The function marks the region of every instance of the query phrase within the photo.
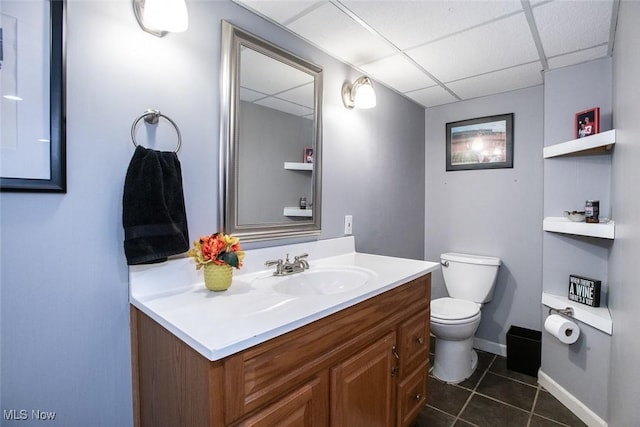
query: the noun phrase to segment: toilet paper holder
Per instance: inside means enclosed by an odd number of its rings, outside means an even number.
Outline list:
[[[548,315],[551,315],[553,311],[554,312],[565,315],[573,317],[574,313],[574,309],[571,307],[567,307],[563,309],[557,309],[549,306]]]

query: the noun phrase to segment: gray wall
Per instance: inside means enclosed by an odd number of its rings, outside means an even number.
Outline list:
[[[482,319],[476,337],[493,343],[506,344],[506,333],[510,325],[540,330],[539,304],[541,292],[542,159],[543,115],[542,86],[427,109],[426,118],[427,122],[425,244],[426,259],[439,259],[439,254],[448,251],[497,256],[502,259],[493,300],[482,309]],[[514,168],[501,169],[445,172],[445,126],[448,122],[514,112]],[[432,299],[447,295],[440,272],[434,275]],[[505,350],[495,347],[496,353]]]
[[[121,200],[125,173],[134,150],[128,134],[132,123],[146,108],[156,107],[173,119],[181,128],[184,143],[179,155],[182,165],[190,238],[216,231],[218,206],[216,195],[218,175],[220,19],[226,19],[324,67],[324,114],[323,239],[343,235],[343,214],[353,214],[357,246],[359,251],[423,258],[424,212],[424,109],[377,85],[378,107],[373,110],[345,110],[340,97],[342,82],[359,77],[356,72],[229,1],[189,1],[190,30],[159,39],[142,31],[135,20],[130,0],[111,1],[69,1],[67,5],[67,92],[68,194],[0,194],[0,241],[1,409],[38,409],[58,412],[51,426],[126,426],[132,424],[128,284],[128,271],[122,247]],[[150,148],[173,149],[176,135],[164,124]],[[3,422],[3,425],[41,425],[35,421]],[[143,142],[145,133],[142,127],[137,135]]]
[[[609,259],[609,306],[613,320],[614,333],[611,339],[611,370],[609,392],[609,425],[613,427],[636,425],[640,419],[640,406],[637,399],[640,394],[640,365],[638,361],[640,350],[637,327],[640,310],[640,289],[638,285],[640,252],[640,201],[638,190],[640,179],[640,137],[640,103],[640,51],[637,44],[640,39],[640,2],[621,1],[613,63],[613,89],[614,127],[618,130],[612,165],[612,211],[616,221],[616,238]]]
[[[601,114],[601,131],[611,130],[612,104],[612,60],[604,59],[548,72],[545,76],[545,146],[573,140],[575,113],[598,106]],[[603,385],[609,381],[609,362],[610,336],[581,322],[579,341],[570,346],[560,344],[558,340],[545,332],[542,338],[542,370],[575,397],[603,419],[607,417],[607,390]],[[583,210],[586,199],[600,199],[601,216],[611,218],[610,189],[611,155],[603,155],[555,158],[544,160],[544,216],[561,216],[564,210]],[[543,238],[543,291],[562,296],[567,296],[568,276],[573,273],[602,280],[606,304],[607,274],[607,262],[612,241],[544,232]],[[543,307],[543,319],[547,315]]]
[[[238,222],[243,225],[261,223],[281,223],[295,220],[295,217],[284,217],[282,208],[298,206],[300,197],[305,197],[310,203],[312,200],[311,171],[284,170],[284,162],[302,162],[305,148],[311,146],[314,128],[312,120],[286,113],[270,108],[242,101],[239,116],[240,126],[238,150],[241,161],[238,188]]]

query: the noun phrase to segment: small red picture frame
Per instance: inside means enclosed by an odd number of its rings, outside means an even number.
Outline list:
[[[306,163],[313,163],[313,148],[305,148],[304,151],[304,157],[303,162]]]
[[[599,133],[600,129],[600,111],[598,107],[596,107],[591,109],[585,110],[575,114],[575,138],[581,138]]]

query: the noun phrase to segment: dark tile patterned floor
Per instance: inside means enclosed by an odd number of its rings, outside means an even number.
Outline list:
[[[508,370],[506,366],[506,358],[477,350],[479,358],[478,367],[470,378],[457,385],[446,384],[429,375],[429,396],[425,407],[412,427],[466,427],[470,426],[487,427],[556,427],[561,426],[580,427],[587,426],[548,392],[537,384],[537,378]]]

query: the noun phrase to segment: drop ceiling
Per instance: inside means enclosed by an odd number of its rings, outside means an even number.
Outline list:
[[[373,79],[425,107],[430,107],[543,84],[543,73],[550,70],[611,56],[613,45],[619,0],[433,0],[391,1],[233,0],[241,5],[285,28],[334,57],[352,66]]]

